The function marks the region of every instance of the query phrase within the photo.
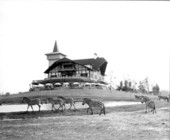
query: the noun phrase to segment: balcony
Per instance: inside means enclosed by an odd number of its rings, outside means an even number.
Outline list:
[[[62,82],[60,83],[69,82],[95,82],[93,80],[88,77],[76,76],[65,76],[63,77],[53,77],[45,78],[43,81],[43,83],[50,82],[50,83],[53,82]]]
[[[77,76],[61,76],[59,77],[53,76],[49,77],[44,79],[46,80],[55,79],[91,79],[89,77]]]
[[[66,76],[62,77],[63,76],[59,77],[52,77],[46,78],[43,80],[37,80],[33,82],[37,82],[33,84],[41,84],[52,83],[56,83],[60,82],[58,83],[62,83],[69,82],[67,83],[80,82],[80,83],[83,82],[95,83],[97,82],[102,83],[106,83],[106,82],[91,78],[87,77],[79,76]]]
[[[66,71],[76,71],[76,69],[74,68],[63,68],[58,70],[59,72]]]

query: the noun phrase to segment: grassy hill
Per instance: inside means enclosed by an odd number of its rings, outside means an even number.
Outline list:
[[[32,92],[26,92],[18,94],[11,95],[6,97],[4,96],[0,96],[0,103],[5,104],[21,104],[22,98],[25,96],[31,98],[41,98],[42,100],[46,98],[47,97],[54,97],[59,95],[67,97],[72,97],[78,101],[82,100],[82,98],[87,97],[94,99],[112,101],[137,101],[134,97],[134,93],[123,92],[114,90],[110,92],[109,90],[95,89],[59,89],[57,90],[40,91]],[[23,112],[5,113],[0,113],[0,120],[5,118],[12,119],[17,119],[36,118],[41,117],[60,116],[79,116],[87,114],[86,112],[86,108],[82,109],[80,109],[76,111],[70,110],[72,111],[67,111],[63,114],[64,113],[60,112],[55,113],[51,111],[45,111],[30,113]],[[145,105],[141,103],[142,104],[128,105],[119,106],[111,107],[107,107],[107,114],[113,112],[130,112],[142,110],[145,110]],[[155,101],[156,107],[157,108],[167,107],[169,106],[169,102],[160,100],[159,101],[157,96],[150,95],[146,95],[148,96]],[[95,112],[95,114],[97,113],[99,112]]]
[[[136,101],[136,99],[134,97],[135,93],[125,92],[113,90],[110,92],[109,90],[97,89],[64,89],[60,88],[62,89],[54,90],[39,91],[29,92],[25,92],[18,94],[16,94],[8,96],[0,96],[0,103],[4,104],[5,103],[9,104],[16,103],[21,103],[22,98],[24,97],[35,98],[39,98],[43,99],[47,97],[54,97],[59,95],[61,96],[68,97],[72,97],[78,100],[80,100],[85,97],[96,99],[104,100],[117,101]],[[150,95],[146,95],[153,99],[157,99],[157,96]]]

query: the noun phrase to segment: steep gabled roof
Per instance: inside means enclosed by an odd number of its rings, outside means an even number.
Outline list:
[[[97,70],[101,70],[101,74],[104,75],[105,73],[106,68],[107,64],[107,61],[102,57],[97,57],[96,59],[92,58],[88,59],[84,59],[74,60],[74,61],[79,63],[83,65],[92,65],[92,67],[93,69],[99,71]]]
[[[76,62],[73,60],[71,60],[67,58],[63,58],[53,63],[44,73],[50,73],[48,72],[57,66],[63,63],[68,62],[72,62],[83,66],[84,67],[85,67],[90,70],[95,70],[93,69],[92,69],[83,65],[80,63]]]
[[[76,62],[80,63],[84,65],[88,65],[91,64],[91,66],[94,62],[94,58],[90,58],[88,59],[83,59],[73,60]]]

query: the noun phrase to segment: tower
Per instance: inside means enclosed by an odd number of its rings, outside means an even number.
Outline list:
[[[45,54],[47,57],[48,62],[49,60],[49,66],[51,66],[55,61],[59,61],[58,60],[63,58],[67,56],[66,55],[59,52],[58,46],[57,45],[57,41],[55,41],[54,48],[53,47],[53,52]]]

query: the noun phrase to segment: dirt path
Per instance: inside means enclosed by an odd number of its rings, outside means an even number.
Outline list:
[[[13,105],[4,105],[0,106],[0,113],[6,113],[15,112],[19,112],[26,111],[28,105],[26,104],[17,104]],[[120,101],[119,102],[113,101],[106,101],[102,103],[106,104],[105,105],[105,107],[112,107],[117,106],[130,105],[141,104],[140,102],[136,102]],[[52,108],[51,104],[42,104],[41,107],[41,111],[47,110],[45,111],[50,110],[50,112]],[[83,105],[82,106],[82,102],[76,102],[75,106],[77,110],[78,109],[87,108],[88,106],[87,104]],[[36,105],[34,106],[33,107],[34,111],[38,111],[39,109],[40,108]],[[70,104],[66,104],[65,106],[67,110],[68,109],[70,108]],[[30,106],[28,111],[32,111],[31,107]],[[60,107],[58,106],[60,105],[55,105],[56,108]],[[73,105],[71,109],[74,109]]]
[[[27,140],[33,139],[40,140],[54,139],[55,140],[80,140],[78,139],[84,140],[88,139],[89,140],[114,140],[112,139],[119,140],[123,139],[130,140],[136,139],[139,140],[147,139],[150,140],[156,139],[161,140],[169,140],[169,135],[168,137],[170,125],[169,122],[169,108],[165,108],[163,109],[158,109],[156,114],[148,113],[144,113],[144,111],[130,112],[109,112],[106,116],[102,115],[100,116],[96,114],[94,115],[70,116],[65,116],[47,117],[36,119],[16,120],[10,121],[12,120],[1,121],[0,129],[0,133],[1,139],[16,140],[22,139]]]

